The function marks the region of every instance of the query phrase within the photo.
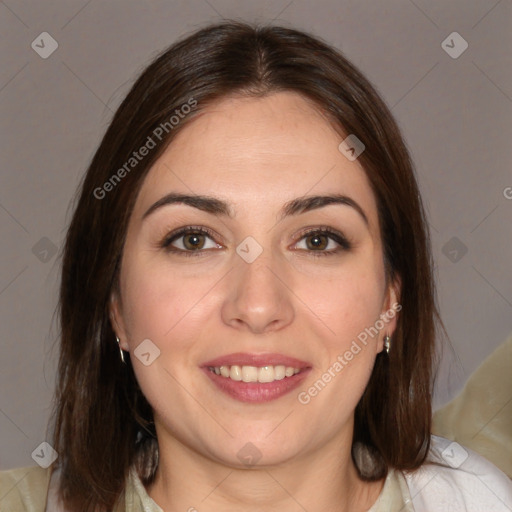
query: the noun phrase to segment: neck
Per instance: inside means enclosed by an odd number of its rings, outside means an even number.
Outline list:
[[[243,506],[244,512],[258,512],[262,510],[290,512],[300,509],[310,512],[352,512],[369,510],[382,490],[384,480],[367,483],[359,478],[350,454],[350,444],[341,444],[336,439],[320,448],[276,465],[258,466],[241,469],[232,467],[197,452],[173,438],[168,438],[160,450],[159,465],[154,483],[148,488],[148,494],[165,511],[211,512],[221,510],[228,512],[239,511]]]

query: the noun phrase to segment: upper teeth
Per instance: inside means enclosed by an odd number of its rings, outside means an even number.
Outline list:
[[[300,369],[290,367],[286,367],[283,365],[258,367],[252,366],[242,366],[235,365],[231,366],[209,367],[209,369],[217,374],[227,378],[230,378],[236,381],[268,383],[277,380],[281,380],[286,377],[290,377],[300,372]]]

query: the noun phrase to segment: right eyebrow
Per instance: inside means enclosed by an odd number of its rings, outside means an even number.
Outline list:
[[[157,201],[144,213],[142,218],[143,220],[156,210],[164,206],[174,204],[184,204],[215,215],[227,216],[231,218],[233,217],[233,213],[228,204],[219,199],[207,196],[176,193],[169,193]]]

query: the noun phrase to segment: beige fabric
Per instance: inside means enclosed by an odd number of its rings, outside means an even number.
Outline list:
[[[4,512],[44,512],[50,479],[50,469],[43,469],[38,466],[32,467],[18,468],[13,470],[0,472],[0,511]]]
[[[434,414],[433,421],[433,433],[459,443],[482,455],[512,478],[512,333],[506,341],[491,354],[470,377],[461,393],[452,401]]]
[[[131,470],[126,493],[126,512],[137,512],[141,511],[148,512],[164,512],[147,493],[135,470]]]
[[[414,512],[411,496],[404,475],[399,471],[391,470],[388,474],[383,488],[377,500],[367,512],[388,512],[392,511],[409,512]]]

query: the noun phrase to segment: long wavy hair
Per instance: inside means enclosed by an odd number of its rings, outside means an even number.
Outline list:
[[[59,303],[61,346],[52,426],[54,447],[59,454],[60,496],[69,509],[94,512],[111,510],[122,495],[129,469],[135,467],[144,484],[152,483],[158,463],[158,447],[151,409],[138,385],[127,353],[127,364],[122,364],[109,316],[111,292],[119,290],[119,267],[130,215],[145,175],[177,134],[186,127],[205,106],[230,95],[261,97],[280,91],[294,91],[315,104],[341,135],[355,134],[367,147],[358,159],[370,182],[377,201],[387,279],[401,279],[400,312],[390,354],[378,354],[371,378],[355,412],[353,459],[363,480],[381,479],[389,468],[412,471],[424,462],[430,444],[432,376],[436,331],[439,319],[435,297],[429,236],[425,214],[408,151],[393,116],[369,81],[337,50],[317,38],[303,32],[279,26],[255,26],[230,20],[195,31],[158,55],[141,74],[114,115],[81,183],[64,247]],[[129,168],[125,164],[159,127],[162,135],[148,155]],[[196,106],[174,126],[168,121],[193,100]]]

